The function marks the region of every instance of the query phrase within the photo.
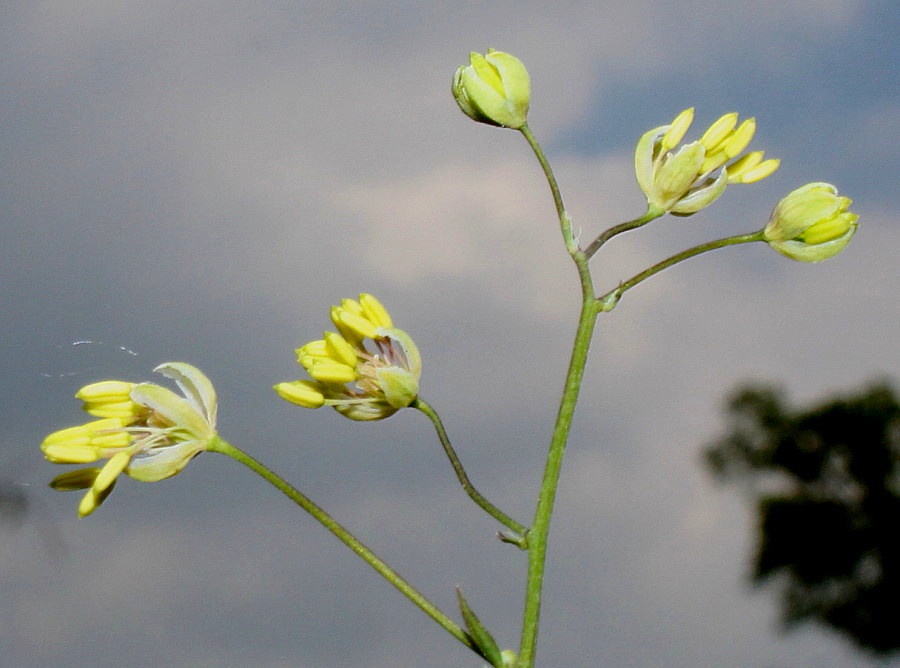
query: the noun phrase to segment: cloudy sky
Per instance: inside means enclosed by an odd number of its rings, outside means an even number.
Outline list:
[[[493,538],[497,527],[461,492],[424,416],[409,410],[378,424],[351,423],[331,411],[306,411],[277,400],[271,384],[301,377],[292,349],[322,334],[330,305],[365,290],[377,295],[423,350],[422,395],[439,410],[474,483],[513,516],[531,517],[574,326],[579,292],[538,167],[519,134],[471,123],[449,97],[449,79],[471,50],[503,49],[523,59],[534,81],[530,123],[555,166],[570,210],[585,239],[644,210],[630,167],[638,136],[694,105],[699,127],[732,110],[759,121],[754,146],[782,159],[782,169],[759,185],[732,187],[712,209],[687,219],[668,218],[611,243],[594,261],[598,284],[606,287],[691,244],[761,228],[776,200],[807,181],[831,181],[855,201],[861,229],[844,254],[819,266],[791,262],[760,244],[728,249],[683,264],[635,289],[599,324],[562,481],[551,545],[539,664],[549,667],[861,668],[872,664],[842,639],[811,626],[783,636],[773,592],[748,587],[753,519],[748,499],[711,481],[699,453],[723,428],[723,396],[748,378],[782,382],[799,403],[900,373],[896,260],[900,237],[896,180],[900,111],[897,34],[900,12],[894,0],[610,0],[606,2],[412,2],[9,0],[0,7],[0,296],[2,300],[0,492],[7,501],[0,528],[0,664],[15,666],[479,667],[478,661],[287,500],[226,457],[205,454],[175,478],[151,485],[124,479],[97,514],[76,520],[77,497],[45,488],[61,468],[45,462],[36,447],[47,432],[84,420],[72,394],[83,384],[106,378],[149,380],[156,364],[179,359],[203,368],[219,389],[221,433],[295,483],[454,617],[457,583],[505,648],[517,645],[526,556]]]

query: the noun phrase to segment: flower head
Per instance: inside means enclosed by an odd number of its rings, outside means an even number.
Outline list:
[[[770,246],[787,257],[804,262],[818,262],[834,256],[846,246],[855,232],[859,216],[847,210],[852,202],[850,198],[838,196],[836,187],[826,183],[811,183],[793,191],[779,202],[763,232],[764,238]]]
[[[530,101],[530,78],[522,62],[510,54],[490,49],[484,55],[474,52],[470,52],[470,65],[458,67],[452,85],[453,96],[462,111],[473,120],[492,125],[517,129],[525,125]]]
[[[275,391],[287,401],[308,408],[317,408],[328,404],[348,418],[361,421],[382,419],[409,405],[416,399],[421,371],[421,359],[416,345],[406,333],[393,327],[389,314],[373,295],[360,294],[358,301],[347,299],[331,310],[332,320],[339,333],[325,331],[323,339],[311,342],[296,350],[297,359],[312,379],[280,383],[274,386]],[[371,349],[366,347],[366,340],[371,342]]]
[[[153,370],[175,381],[184,397],[156,384],[104,381],[83,387],[75,396],[84,402],[84,409],[98,419],[86,424],[57,431],[46,437],[41,445],[45,458],[54,463],[83,464],[108,459],[104,466],[76,470],[60,475],[51,482],[51,486],[60,490],[89,489],[79,506],[79,517],[87,516],[97,508],[111,491],[119,474],[123,473],[139,481],[152,482],[170,477],[180,472],[192,458],[204,450],[218,437],[215,429],[217,405],[216,393],[208,378],[196,368],[186,363],[166,363]]]
[[[756,182],[773,173],[778,168],[779,160],[763,160],[763,151],[748,153],[727,164],[743,152],[755,133],[755,120],[750,118],[737,125],[738,113],[725,114],[709,127],[699,140],[683,145],[675,151],[693,121],[693,107],[678,114],[671,124],[658,127],[644,134],[638,142],[635,152],[635,167],[638,183],[648,200],[648,206],[660,214],[667,212],[677,215],[690,215],[711,204],[721,195],[728,184]]]

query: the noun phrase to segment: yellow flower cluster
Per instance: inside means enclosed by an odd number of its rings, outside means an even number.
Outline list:
[[[647,198],[649,207],[660,214],[667,212],[677,215],[690,215],[711,204],[721,195],[728,184],[752,183],[771,175],[779,166],[779,160],[763,160],[763,151],[750,152],[726,165],[730,161],[740,155],[750,143],[756,128],[755,119],[748,119],[738,125],[738,113],[725,114],[712,124],[699,140],[683,145],[674,153],[693,121],[694,109],[690,108],[680,113],[671,124],[658,127],[644,134],[638,142],[635,152],[635,167],[638,183]],[[715,177],[714,172],[721,168],[721,172]]]
[[[406,333],[393,327],[391,316],[376,298],[368,294],[360,294],[358,300],[345,299],[331,310],[331,318],[338,332],[325,332],[322,339],[310,342],[296,350],[297,359],[312,379],[279,383],[273,387],[283,399],[305,408],[318,408],[327,404],[350,419],[365,421],[382,419],[411,404],[417,398],[421,368],[421,359],[416,345]],[[371,342],[371,349],[366,347],[367,340]]]
[[[166,363],[154,370],[174,380],[185,394],[180,396],[166,388],[150,383],[137,384],[123,381],[103,381],[85,386],[75,396],[83,401],[86,412],[98,419],[86,424],[54,432],[44,439],[41,448],[49,462],[64,464],[83,464],[109,459],[101,468],[92,467],[61,474],[50,483],[57,490],[88,490],[79,506],[79,517],[88,516],[106,499],[121,472],[139,481],[152,482],[170,477],[180,472],[192,458],[207,448],[217,436],[215,428],[217,405],[216,393],[208,378],[193,366],[183,363]]]

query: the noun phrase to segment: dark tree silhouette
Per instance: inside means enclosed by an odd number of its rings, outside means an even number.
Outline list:
[[[848,635],[860,647],[882,656],[900,650],[900,406],[890,385],[883,381],[854,394],[830,398],[807,409],[790,408],[781,390],[764,386],[741,387],[728,401],[729,431],[705,450],[706,462],[717,479],[746,480],[758,501],[758,533],[753,578],[756,584],[769,583],[780,588],[784,628],[790,629],[799,622],[817,620]]]

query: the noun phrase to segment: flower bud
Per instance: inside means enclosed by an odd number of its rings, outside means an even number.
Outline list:
[[[452,93],[461,110],[475,121],[497,126],[518,129],[525,125],[530,101],[530,78],[522,62],[510,54],[490,49],[484,55],[474,52],[470,53],[470,65],[458,68],[453,78]]]
[[[792,259],[804,262],[818,262],[834,256],[846,246],[855,232],[859,216],[847,210],[852,202],[849,198],[837,196],[837,187],[826,183],[811,183],[793,191],[779,202],[763,232],[764,238],[775,250]]]

